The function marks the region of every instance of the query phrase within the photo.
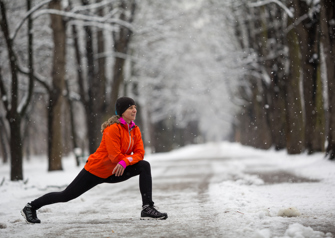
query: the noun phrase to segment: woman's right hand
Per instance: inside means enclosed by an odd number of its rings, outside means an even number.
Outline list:
[[[117,164],[112,173],[113,174],[118,177],[118,176],[122,176],[124,172],[125,169],[122,165],[118,164]]]

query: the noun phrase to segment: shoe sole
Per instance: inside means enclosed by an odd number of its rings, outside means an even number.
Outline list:
[[[166,217],[152,218],[153,217],[141,217],[140,220],[165,220],[168,218]]]

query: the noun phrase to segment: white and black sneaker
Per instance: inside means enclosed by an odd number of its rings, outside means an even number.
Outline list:
[[[168,217],[167,213],[162,213],[156,210],[154,206],[146,205],[144,207],[143,205],[143,210],[141,212],[141,220],[153,220],[151,219],[158,220],[164,220],[168,218]]]
[[[40,223],[42,222],[37,218],[36,212],[36,208],[35,210],[31,205],[32,204],[27,203],[27,205],[21,210],[21,214],[25,219],[27,223],[33,223],[31,224]]]

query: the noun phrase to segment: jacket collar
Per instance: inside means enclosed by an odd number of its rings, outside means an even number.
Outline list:
[[[126,125],[127,125],[127,122],[121,117],[120,116],[119,120],[121,124]],[[131,121],[129,124],[129,128],[133,128],[135,125],[134,121]]]

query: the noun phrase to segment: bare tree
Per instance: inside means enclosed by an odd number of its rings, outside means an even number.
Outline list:
[[[120,57],[116,56],[115,59],[113,68],[112,87],[110,103],[108,107],[108,113],[111,114],[115,112],[115,106],[114,104],[120,95],[119,91],[120,87],[124,81],[125,59],[124,57]],[[131,38],[133,32],[128,28],[122,26],[118,26],[118,30],[113,32],[114,48],[116,55],[127,55]],[[121,13],[120,16],[120,20],[132,23],[134,19],[136,7],[136,0],[129,1],[121,0],[120,3],[120,9]]]
[[[292,27],[286,34],[286,39],[288,50],[288,56],[289,64],[288,73],[285,84],[287,96],[285,101],[286,105],[286,118],[287,122],[286,135],[287,140],[286,147],[289,154],[298,154],[303,152],[305,148],[304,140],[305,138],[305,130],[304,126],[302,100],[302,96],[300,92],[300,57],[299,44],[298,39],[295,28]],[[295,23],[292,18],[288,17],[287,22],[288,27]]]
[[[286,54],[284,53],[285,43],[285,36],[282,30],[286,27],[285,22],[278,21],[278,19],[283,19],[286,14],[284,10],[276,4],[271,4],[266,6],[264,10],[261,10],[261,31],[258,39],[262,42],[261,59],[265,62],[261,64],[265,72],[265,77],[269,77],[270,81],[264,93],[267,93],[269,110],[268,117],[268,123],[269,123],[273,141],[273,146],[278,150],[286,148],[286,129],[287,125],[285,107],[286,90],[285,85],[285,80],[286,76],[285,67]]]
[[[301,21],[301,23],[296,26],[300,49],[301,59],[301,65],[303,80],[303,86],[305,111],[305,146],[309,154],[320,151],[324,151],[324,144],[325,138],[324,134],[325,130],[324,112],[323,108],[322,87],[320,74],[319,45],[320,40],[318,36],[319,28],[319,14],[316,7],[315,7],[312,2],[310,6],[306,1],[293,0],[295,12],[294,19],[297,21],[306,15],[305,19]]]
[[[49,147],[49,171],[56,170],[62,170],[62,131],[61,122],[63,98],[63,92],[65,88],[64,80],[65,76],[65,67],[66,45],[66,32],[65,23],[62,16],[53,14],[50,14],[51,22],[51,27],[53,31],[53,37],[54,47],[53,51],[52,80],[52,88],[50,94],[49,102],[48,119],[48,129],[49,133],[48,137]],[[49,9],[62,10],[61,0],[54,0],[49,3]]]
[[[248,42],[255,42],[249,46],[257,55],[256,60],[257,64],[251,63],[248,69],[249,74],[255,75],[255,71],[262,80],[263,90],[259,91],[255,90],[256,85],[251,84],[249,91],[256,92],[259,98],[258,102],[253,102],[246,106],[252,108],[264,99],[267,105],[267,121],[272,134],[272,145],[277,149],[287,148],[288,152],[293,154],[302,152],[305,148],[311,153],[324,150],[325,130],[325,125],[322,92],[322,83],[320,71],[320,56],[319,45],[320,39],[318,34],[319,26],[319,18],[318,5],[313,2],[295,0],[287,2],[290,8],[277,1],[263,1],[256,2],[240,1],[250,7],[245,9],[246,21],[249,26],[245,32],[249,32]],[[300,72],[302,73],[303,83],[303,95],[300,95]],[[237,36],[240,36],[244,31],[239,30]],[[294,8],[294,13],[289,10]],[[243,38],[240,42],[246,42]],[[249,110],[250,114],[255,110]],[[244,9],[239,6],[238,10]]]
[[[240,96],[247,101],[242,108],[238,118],[240,119],[240,126],[243,126],[243,138],[241,137],[242,143],[265,149],[273,146],[278,150],[286,148],[286,125],[287,123],[285,115],[285,73],[284,68],[285,62],[283,29],[286,25],[277,19],[282,19],[285,12],[281,8],[274,4],[270,4],[263,6],[251,5],[246,1],[241,1],[244,3],[236,9],[240,14],[235,17],[240,17],[244,20],[237,20],[239,29],[234,32],[238,38],[240,43],[244,48],[242,49],[249,54],[245,56],[247,60],[250,54],[255,56],[250,61],[246,60],[247,73],[245,75],[240,88]]]
[[[106,86],[105,77],[104,58],[100,58],[96,63],[95,54],[96,54],[94,44],[95,35],[91,26],[87,25],[84,26],[85,38],[84,36],[85,48],[85,54],[87,69],[85,76],[83,68],[84,63],[82,59],[81,51],[79,42],[80,42],[77,25],[73,24],[72,27],[72,34],[77,71],[77,80],[79,88],[80,100],[85,108],[87,134],[89,146],[89,153],[94,153],[98,146],[101,138],[100,126],[104,111]],[[97,43],[98,53],[104,51],[104,45],[103,30],[99,28],[97,35]],[[82,0],[82,6],[87,7],[86,14],[88,15],[92,14],[89,10],[89,1],[85,0]],[[103,11],[101,8],[98,12],[100,16],[103,16]],[[98,3],[102,1],[97,1]]]
[[[107,117],[114,113],[114,104],[107,102],[106,66],[105,37],[104,29],[97,28],[97,30],[88,24],[84,26],[85,39],[84,37],[85,47],[85,54],[87,69],[87,74],[85,75],[82,67],[84,63],[81,56],[80,41],[78,31],[78,26],[72,24],[72,31],[77,69],[77,74],[80,97],[85,109],[87,129],[87,133],[89,145],[89,152],[94,153],[100,143],[101,137],[100,126],[105,117]],[[121,1],[114,4],[120,14],[116,18],[121,20],[113,24],[115,29],[113,33],[115,56],[112,80],[110,101],[115,102],[119,94],[119,89],[124,79],[125,58],[119,56],[127,54],[128,46],[132,32],[126,24],[120,24],[120,22],[132,23],[135,6],[135,1],[131,1],[130,10],[126,1]],[[82,0],[82,4],[88,16],[94,15],[88,0]],[[102,18],[105,14],[102,8],[98,8],[96,15]],[[101,0],[96,0],[97,4],[101,3]],[[128,19],[126,16],[130,16]],[[87,20],[90,21],[89,17]]]
[[[1,66],[0,69],[0,91],[2,96],[2,100],[6,111],[6,117],[10,127],[10,143],[11,165],[11,180],[23,180],[22,157],[22,148],[21,121],[26,112],[33,93],[34,81],[34,77],[29,77],[28,91],[25,97],[19,102],[20,97],[18,88],[19,86],[18,67],[18,63],[13,44],[13,39],[10,35],[9,27],[6,12],[6,7],[4,1],[0,0],[1,21],[0,24],[5,40],[8,52],[9,63],[11,75],[12,77],[10,94],[8,94],[2,77]],[[31,17],[29,15],[28,20],[28,54],[32,55],[29,59],[29,69],[31,76],[33,73],[32,56],[33,54],[31,45],[32,46],[33,37],[31,33],[32,25]],[[31,6],[31,0],[27,0],[27,9],[30,10]],[[9,95],[11,99],[9,102]]]
[[[68,106],[70,121],[71,138],[72,140],[74,150],[75,149],[74,154],[75,152],[76,165],[79,166],[80,164],[80,156],[76,150],[79,148],[76,130],[75,121],[74,108],[73,101],[74,101],[71,97],[71,93],[68,80],[65,80],[65,84],[67,93],[66,97]]]
[[[335,18],[335,5],[334,1],[330,0],[321,0],[321,14],[320,18],[321,28],[321,39],[323,47],[323,51],[325,56],[325,60],[327,72],[328,92],[328,119],[329,123],[328,128],[328,135],[327,137],[328,145],[326,149],[326,152],[329,159],[334,160],[335,158],[335,98],[334,94],[335,90],[335,24],[334,26]]]

